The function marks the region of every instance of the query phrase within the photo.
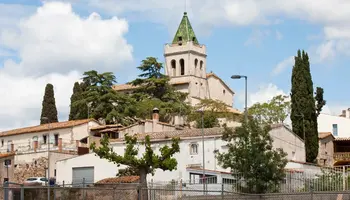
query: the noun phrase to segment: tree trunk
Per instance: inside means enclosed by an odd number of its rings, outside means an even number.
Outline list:
[[[140,194],[141,200],[148,200],[148,196],[147,179],[147,170],[145,169],[140,169]]]

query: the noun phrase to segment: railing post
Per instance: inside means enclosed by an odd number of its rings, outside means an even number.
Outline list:
[[[24,200],[24,187],[25,186],[21,185],[20,195],[20,199],[23,200]]]
[[[345,170],[345,166],[341,167],[343,168],[343,177],[342,175],[343,181],[343,191],[347,190],[346,189],[346,183]]]
[[[8,199],[9,193],[9,188],[8,190],[9,184],[7,181],[4,183],[4,200],[8,200],[9,198]]]
[[[85,200],[85,178],[83,178],[83,189],[82,187],[83,193],[83,200]]]
[[[223,200],[224,198],[224,184],[222,181],[221,186],[221,199]]]

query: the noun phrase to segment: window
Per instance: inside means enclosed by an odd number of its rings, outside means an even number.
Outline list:
[[[225,94],[225,92],[227,91],[223,90],[223,94]]]
[[[47,136],[45,135],[43,135],[43,144],[46,144],[47,142]]]
[[[54,145],[57,146],[58,146],[58,144],[59,134],[55,134],[54,137]]]
[[[334,124],[332,125],[333,129],[333,134],[334,136],[338,136],[338,128],[337,124]]]
[[[200,70],[202,70],[203,66],[203,61],[200,61]]]
[[[1,145],[3,148],[4,144],[4,139],[2,139],[1,141]]]
[[[4,161],[4,165],[8,167],[9,166],[11,166],[11,159],[7,159]]]
[[[176,76],[176,62],[177,61],[173,60],[171,62],[172,71],[172,75],[175,76]]]
[[[191,144],[190,145],[190,154],[193,155],[197,155],[198,153],[198,144],[193,144],[195,143]]]
[[[195,59],[194,64],[195,64],[195,68],[197,68],[198,63],[198,59]]]
[[[181,71],[180,75],[185,75],[185,64],[184,59],[181,59],[180,62],[180,71]]]

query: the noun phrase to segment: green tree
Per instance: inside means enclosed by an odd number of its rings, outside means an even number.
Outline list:
[[[306,162],[315,162],[318,152],[318,138],[317,121],[316,104],[314,95],[313,84],[310,70],[310,66],[308,54],[303,51],[298,50],[297,56],[295,58],[295,63],[292,72],[292,76],[291,81],[292,85],[291,92],[291,117],[293,132],[302,138],[304,133],[304,127],[305,129],[305,135],[306,157]],[[316,98],[319,99],[319,96],[316,95]]]
[[[111,88],[116,81],[115,77],[112,72],[107,72],[100,74],[96,71],[92,70],[84,73],[83,82],[86,88],[82,94],[84,98],[73,103],[73,107],[84,108],[79,110],[78,114],[79,116],[84,115],[88,105],[90,105],[89,112],[90,117],[96,119],[104,119],[107,124],[121,123],[125,125],[131,123],[129,119],[124,117],[128,111],[128,107],[131,101],[127,95],[120,94]]]
[[[138,68],[141,72],[138,78],[129,83],[137,87],[131,96],[136,103],[131,107],[129,107],[132,112],[138,117],[143,118],[148,118],[151,116],[151,112],[154,107],[158,107],[160,110],[160,119],[163,121],[168,122],[175,116],[182,115],[186,115],[190,113],[191,107],[188,103],[185,102],[188,94],[177,91],[169,82],[169,77],[168,77],[161,73],[161,71],[163,68],[163,64],[157,61],[157,59],[153,57],[148,57],[144,60],[142,60],[141,64]]]
[[[324,92],[323,88],[319,87],[316,87],[315,97],[316,105],[316,110],[317,118],[321,112],[324,105],[326,105],[326,100],[324,100],[323,94],[324,96]]]
[[[73,106],[75,102],[80,100],[83,99],[82,92],[83,94],[83,91],[80,84],[77,82],[75,82],[73,89],[73,94],[71,96],[70,101],[71,99],[70,109],[69,120],[85,119],[84,115],[80,115],[79,117],[79,110],[83,108],[75,107]]]
[[[257,103],[251,106],[248,110],[249,115],[253,116],[256,119],[261,123],[270,124],[279,123],[283,123],[285,119],[286,119],[290,112],[290,101],[287,101],[285,97],[283,95],[279,95],[274,97],[270,101],[263,103]]]
[[[58,122],[58,119],[57,114],[58,116],[56,105],[55,106],[54,88],[52,84],[48,83],[45,88],[45,93],[43,98],[41,115],[40,122],[40,124],[52,123],[53,122]]]
[[[272,192],[272,189],[279,185],[280,181],[285,177],[284,168],[287,163],[286,154],[280,149],[275,151],[272,147],[273,140],[269,133],[271,129],[269,125],[263,126],[255,119],[250,119],[247,123],[244,119],[241,126],[232,129],[225,126],[222,138],[223,140],[228,142],[227,146],[229,150],[225,153],[221,153],[217,152],[217,158],[220,165],[225,168],[230,168],[233,175],[237,175],[242,178],[246,184],[245,192],[256,193]]]
[[[124,155],[120,155],[117,153],[110,147],[108,137],[103,137],[100,142],[102,144],[97,148],[95,143],[91,144],[90,148],[100,157],[108,160],[118,165],[122,164],[137,170],[140,176],[140,182],[143,186],[147,187],[147,174],[154,174],[156,169],[169,170],[171,171],[176,169],[177,165],[177,160],[172,156],[176,153],[180,152],[179,145],[179,138],[173,138],[171,146],[165,145],[159,149],[160,155],[155,154],[154,150],[152,149],[151,144],[150,137],[147,135],[144,139],[145,152],[141,158],[138,157],[139,150],[137,146],[137,139],[135,136],[131,136],[125,135],[126,146]],[[147,200],[147,193],[142,193],[143,199]]]

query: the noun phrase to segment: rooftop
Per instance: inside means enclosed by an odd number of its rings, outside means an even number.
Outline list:
[[[140,177],[138,176],[123,176],[119,177],[115,177],[103,179],[95,183],[98,184],[107,184],[124,183],[134,183],[139,181]]]
[[[58,122],[48,124],[44,124],[35,126],[28,127],[16,129],[0,132],[0,137],[13,135],[30,133],[48,131],[49,129],[52,130],[66,128],[68,128],[80,125],[93,121],[98,122],[93,119],[85,119],[81,120],[74,120],[70,121]]]
[[[142,140],[148,135],[149,135],[151,140],[169,140],[174,137],[178,137],[182,139],[186,138],[197,137],[202,136],[202,129],[183,129],[185,130],[167,131],[163,132],[143,133],[136,134],[134,135],[138,138],[136,139]],[[214,128],[209,128],[203,129],[204,136],[221,136],[221,135],[224,130],[224,128],[216,127]],[[125,139],[119,138],[121,139],[116,139],[112,141],[114,142],[120,142],[124,140]]]
[[[174,44],[176,44],[180,42],[187,42],[192,41],[193,43],[198,45],[199,43],[197,39],[195,34],[188,17],[187,14],[187,12],[184,12],[184,14],[180,23],[177,31],[172,42]]]

